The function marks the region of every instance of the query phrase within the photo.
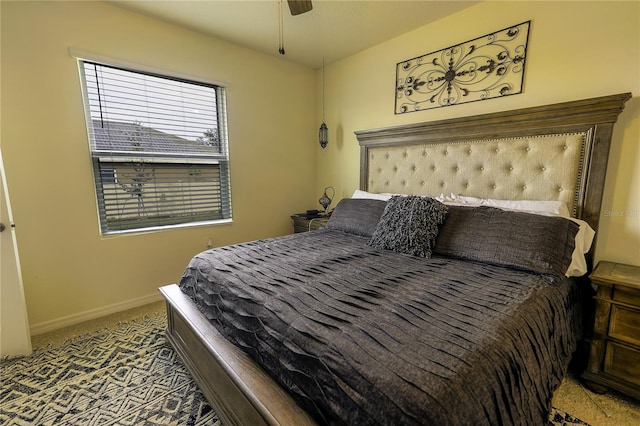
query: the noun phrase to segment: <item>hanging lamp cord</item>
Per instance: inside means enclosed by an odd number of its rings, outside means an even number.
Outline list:
[[[322,111],[323,115],[322,120],[324,123],[325,119],[325,60],[323,56],[322,61]]]
[[[283,40],[283,17],[282,4],[282,0],[278,0],[279,14],[279,48],[278,50],[280,55],[285,55],[285,52]]]

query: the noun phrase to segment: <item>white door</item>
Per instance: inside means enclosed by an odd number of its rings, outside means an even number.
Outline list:
[[[27,313],[16,241],[11,212],[11,208],[6,185],[6,180],[2,155],[0,150],[0,225],[0,263],[0,357],[11,357],[28,355],[32,352]]]

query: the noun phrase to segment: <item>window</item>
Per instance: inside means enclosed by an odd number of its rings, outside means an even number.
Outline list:
[[[80,70],[85,102],[85,110],[101,231],[104,235],[135,230],[155,229],[170,226],[231,220],[231,209],[224,87],[120,68],[81,60]]]

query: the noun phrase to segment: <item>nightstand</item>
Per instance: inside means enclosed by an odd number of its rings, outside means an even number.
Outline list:
[[[610,388],[615,389],[640,400],[640,267],[604,261],[599,263],[590,276],[592,283],[597,287],[594,326],[587,368],[582,376],[588,387],[597,392],[604,392]]]
[[[293,220],[294,232],[297,233],[320,229],[325,227],[329,219],[328,217],[322,217],[310,219],[307,219],[305,215],[296,214],[291,216]]]

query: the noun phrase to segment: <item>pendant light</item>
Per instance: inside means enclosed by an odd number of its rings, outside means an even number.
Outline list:
[[[319,129],[319,141],[320,145],[323,149],[327,147],[328,141],[328,128],[324,121],[325,106],[324,102],[325,102],[324,90],[325,82],[325,69],[324,58],[323,56],[322,69],[322,123]]]
[[[282,4],[282,0],[278,1],[279,24],[279,48],[278,50],[280,55],[285,55],[284,43],[283,38],[283,19]]]

